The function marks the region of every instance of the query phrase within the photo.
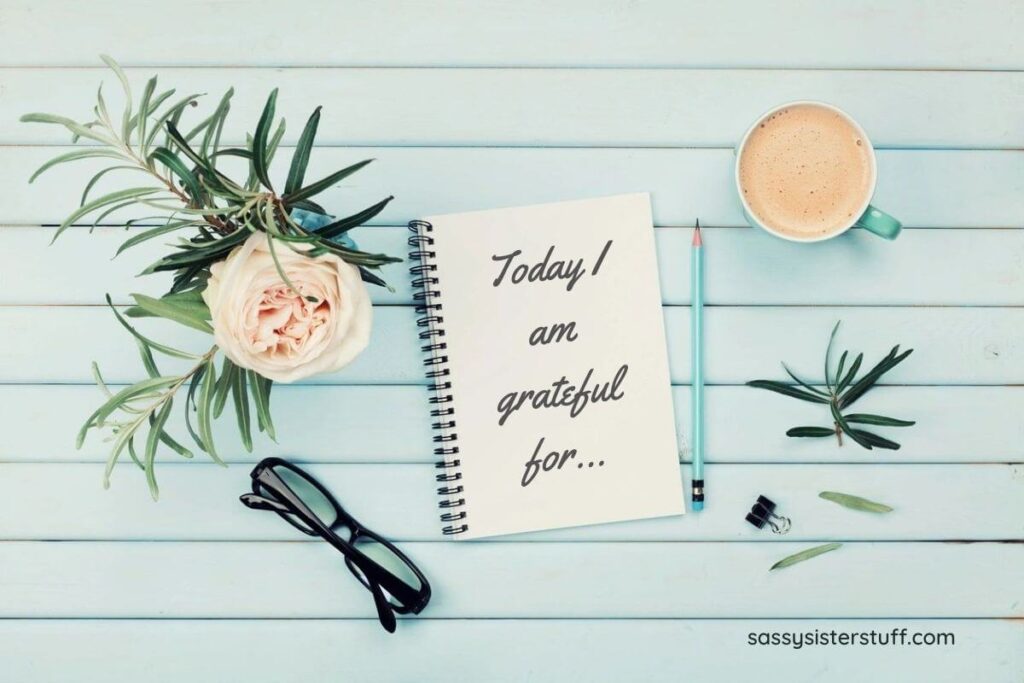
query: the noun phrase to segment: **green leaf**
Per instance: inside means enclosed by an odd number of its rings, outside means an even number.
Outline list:
[[[191,314],[203,320],[209,321],[211,317],[210,311],[203,300],[201,290],[189,290],[165,294],[160,300],[189,310]],[[124,311],[124,316],[133,318],[162,317],[139,306],[129,306]]]
[[[269,401],[272,381],[258,374],[249,369],[248,374],[250,387],[251,387],[257,411],[258,423],[260,427],[261,431],[265,431],[272,440],[276,441],[276,436],[271,414]]]
[[[70,226],[84,216],[102,207],[121,202],[127,199],[136,199],[159,192],[160,188],[129,188],[104,195],[80,207],[76,210],[61,223],[52,239],[51,244]]]
[[[149,377],[157,377],[161,375],[155,363],[152,353],[147,345],[137,338],[135,340],[137,345],[145,368]]]
[[[286,130],[286,124],[284,119],[282,118],[275,132],[271,137],[268,143],[266,155],[266,163],[268,167],[270,166]]]
[[[840,358],[835,375],[834,379],[834,383],[837,388],[843,374],[843,372],[848,355],[848,351],[844,350]]]
[[[201,436],[197,433],[197,429],[192,424],[192,412],[198,412],[198,407],[195,398],[200,388],[207,369],[215,362],[210,358],[210,361],[200,366],[191,379],[185,403],[185,420],[186,428],[189,434],[198,447],[205,452],[207,452],[207,448]]]
[[[829,391],[832,391],[833,384],[830,378],[831,357],[831,353],[835,338],[840,325],[842,321],[837,321],[831,333],[828,344],[826,349],[824,370],[826,386]]]
[[[130,120],[129,127],[130,132],[137,124],[138,130],[139,150],[143,147],[150,108],[150,102],[157,83],[157,77],[153,76],[147,83],[144,89],[139,108],[139,113]]]
[[[207,171],[210,176],[213,176],[213,170],[209,165],[208,160],[196,153],[178,130],[174,123],[168,121],[166,125],[169,137],[185,156],[197,166],[201,170]]]
[[[363,281],[376,285],[388,288],[390,292],[394,292],[393,288],[388,286],[386,281],[382,278],[370,272],[364,267],[359,267],[360,274]]]
[[[133,100],[130,85],[126,75],[118,64],[110,57],[106,55],[100,55],[101,59],[114,71],[118,78],[124,91],[125,105],[122,121],[122,137],[126,144],[130,144],[130,137],[132,117],[132,108]]]
[[[840,408],[846,408],[874,386],[877,381],[887,372],[895,367],[913,353],[913,348],[901,354],[897,354],[900,346],[896,345],[889,354],[870,371],[848,389],[840,398],[839,402]]]
[[[880,426],[904,427],[914,425],[916,421],[910,421],[870,414],[849,414],[844,416],[847,422]]]
[[[214,361],[210,360],[207,364],[207,368],[200,392],[198,404],[198,421],[199,433],[206,451],[215,462],[223,466],[225,465],[216,452],[213,440],[211,418],[214,389],[216,382],[216,373]]]
[[[247,452],[252,452],[252,443],[249,401],[248,399],[246,373],[239,371],[234,373],[232,385],[232,396],[237,418],[239,432],[244,446]]]
[[[108,293],[105,297],[107,305],[113,312],[118,322],[138,340],[145,344],[152,349],[169,356],[177,358],[195,360],[200,358],[201,356],[176,349],[156,342],[144,336],[128,323],[113,304]]]
[[[789,567],[796,564],[835,550],[841,547],[843,543],[828,543],[826,544],[817,546],[791,555],[775,563],[770,569],[770,571]]]
[[[176,121],[185,107],[194,102],[196,98],[201,97],[202,93],[195,93],[180,99],[155,119],[146,139],[141,153],[144,158],[148,158],[148,150],[152,145],[157,135],[164,131],[168,123]]]
[[[380,202],[357,213],[329,224],[316,231],[316,234],[326,239],[331,239],[343,234],[351,229],[362,225],[376,216],[381,212],[394,197],[390,196]]]
[[[266,188],[272,190],[273,188],[269,178],[268,169],[268,140],[275,111],[275,105],[278,91],[277,87],[271,91],[266,102],[253,136],[253,165],[256,175]]]
[[[289,205],[289,208],[299,208],[314,213],[327,216],[328,213],[322,206],[310,200],[301,200]]]
[[[317,131],[320,118],[321,107],[318,106],[309,118],[301,134],[293,155],[284,191],[285,194],[290,194],[301,187],[309,160],[312,148]]]
[[[225,356],[222,365],[221,375],[215,388],[213,411],[213,418],[219,418],[225,405],[228,393],[233,385],[235,374],[240,370],[230,359]]]
[[[151,239],[188,227],[194,226],[198,224],[196,221],[172,221],[165,225],[143,231],[138,233],[122,243],[117,250],[115,256],[120,254],[126,250]]]
[[[274,244],[275,239],[269,231],[267,235],[268,250],[271,256],[278,275],[285,284],[294,292],[296,296],[301,296],[301,294],[296,286],[292,282],[285,272],[277,254]]]
[[[142,415],[133,422],[121,428],[116,437],[107,461],[104,473],[103,482],[104,489],[109,489],[110,485],[110,477],[120,455],[124,450],[127,444],[132,459],[138,464],[141,464],[137,455],[134,449],[134,439],[137,433],[139,427],[145,419],[145,415]]]
[[[250,160],[254,157],[250,150],[237,148],[226,148],[212,153],[211,158],[222,156],[233,156],[243,158]]]
[[[837,394],[841,393],[854,380],[863,360],[864,355],[860,352],[851,365],[849,370],[839,383],[836,389]]]
[[[811,426],[804,427],[796,427],[789,429],[786,433],[787,436],[794,437],[815,438],[835,436],[835,429]]]
[[[139,307],[155,315],[204,332],[213,334],[213,328],[209,323],[197,314],[194,306],[186,306],[169,299],[158,299],[137,293],[131,294]]]
[[[861,439],[872,447],[880,448],[888,450],[900,450],[900,444],[865,430],[855,429],[845,431],[856,439]]]
[[[830,410],[833,418],[839,425],[842,431],[849,435],[856,443],[868,450],[872,450],[872,444],[849,425],[844,417],[833,402],[829,402]]]
[[[150,156],[151,160],[155,159],[161,163],[184,182],[185,186],[195,205],[202,206],[203,190],[198,180],[175,153],[164,147],[157,147]]]
[[[145,473],[145,466],[139,457],[136,451],[134,441],[134,435],[128,440],[128,444],[127,448],[129,455],[134,463]]]
[[[166,388],[175,383],[180,378],[162,376],[144,380],[123,388],[112,396],[108,400],[92,413],[83,425],[76,438],[76,448],[80,449],[83,444],[88,430],[94,426],[98,426],[124,403],[135,397]]]
[[[157,446],[171,410],[173,403],[173,398],[168,398],[158,412],[150,428],[147,438],[145,452],[145,471],[150,493],[154,501],[158,500],[159,492],[155,476],[155,459]]]
[[[192,459],[194,456],[193,454],[189,449],[185,447],[172,437],[165,431],[160,434],[160,441],[183,457]]]
[[[98,181],[108,173],[120,170],[129,170],[139,172],[146,172],[145,170],[137,166],[118,165],[105,168],[94,174],[85,187],[82,193],[79,206],[85,205],[89,194]]]
[[[322,248],[329,252],[338,256],[352,265],[363,266],[371,268],[377,268],[383,265],[401,262],[402,259],[383,254],[372,254],[360,251],[347,249],[332,241],[328,240],[318,241],[318,247]]]
[[[766,380],[756,380],[747,382],[747,386],[764,389],[795,398],[810,402],[825,404],[830,402],[827,399],[819,395],[806,392],[784,383]]]
[[[356,172],[374,160],[368,159],[347,167],[292,193],[287,194],[282,198],[287,205],[292,205],[301,200],[310,198],[331,187],[350,175]]]
[[[74,134],[75,136],[82,137],[96,141],[112,147],[116,147],[118,143],[114,139],[96,132],[92,130],[89,126],[77,122],[69,118],[61,116],[43,113],[30,113],[20,117],[20,122],[33,123],[42,123],[62,125]]]
[[[854,510],[876,513],[887,513],[893,511],[892,507],[860,497],[848,494],[829,491],[824,491],[818,494],[820,498],[824,499]]]
[[[92,375],[95,383],[108,398],[112,397],[113,395],[103,378],[98,365],[95,361],[91,361],[91,367]]]
[[[785,363],[781,364],[787,374],[799,385],[813,393],[824,397],[828,397],[828,394],[812,386],[800,378],[794,373],[791,370]]]
[[[59,164],[77,160],[95,158],[110,158],[122,160],[126,158],[116,151],[99,148],[87,148],[67,152],[50,159],[43,164],[30,176],[29,183],[33,183],[40,175],[49,169]]]
[[[234,93],[234,88],[230,87],[223,96],[213,116],[213,120],[204,135],[200,150],[203,155],[211,158],[211,166],[215,163],[211,155],[218,149],[225,122],[230,109],[230,101]]]
[[[127,201],[111,205],[106,208],[94,218],[90,226],[90,232],[102,222],[106,218],[111,214],[136,204],[135,200],[129,200]]]

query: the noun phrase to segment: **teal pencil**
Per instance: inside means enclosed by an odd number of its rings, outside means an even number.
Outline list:
[[[699,511],[704,508],[704,417],[703,400],[704,396],[703,363],[703,307],[704,263],[703,244],[698,219],[693,235],[691,254],[691,294],[692,300],[691,315],[692,395],[691,405],[692,461],[692,510]]]

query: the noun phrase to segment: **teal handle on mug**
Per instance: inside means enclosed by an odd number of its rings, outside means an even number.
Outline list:
[[[895,240],[901,232],[902,226],[901,222],[892,216],[871,205],[869,205],[864,213],[854,225],[861,227],[877,235],[889,240]]]

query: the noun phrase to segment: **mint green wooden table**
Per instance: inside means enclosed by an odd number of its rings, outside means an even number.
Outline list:
[[[7,0],[0,11],[0,331],[0,679],[14,681],[562,681],[1021,681],[1024,677],[1024,152],[1024,10],[1019,2],[678,2],[370,2],[272,3]],[[367,247],[404,253],[404,222],[425,214],[637,191],[652,191],[677,414],[684,439],[688,430],[688,231],[697,215],[708,228],[708,508],[704,514],[455,545],[438,539],[425,395],[405,270],[392,269],[393,294],[375,290],[376,324],[371,348],[343,373],[274,391],[280,446],[265,442],[250,457],[223,431],[231,467],[165,461],[159,472],[163,499],[152,504],[139,471],[119,466],[110,491],[100,489],[104,444],[73,450],[73,434],[100,394],[90,385],[89,362],[96,359],[114,384],[140,376],[131,343],[101,305],[103,292],[158,291],[160,283],[133,280],[142,256],[108,262],[122,235],[116,228],[76,229],[48,250],[52,227],[74,203],[87,169],[68,167],[28,187],[29,171],[69,144],[55,129],[14,124],[26,110],[84,115],[104,70],[96,68],[100,51],[117,57],[137,84],[154,72],[178,88],[215,93],[236,86],[233,136],[254,125],[266,91],[277,84],[292,145],[307,111],[323,103],[322,140],[310,174],[370,155],[379,161],[324,199],[339,212],[393,192],[397,201],[357,238]],[[879,203],[908,224],[900,241],[889,245],[856,231],[828,245],[801,248],[744,228],[730,185],[731,146],[752,118],[772,105],[798,97],[829,100],[857,116],[879,147]],[[372,604],[331,551],[238,504],[252,460],[274,453],[307,462],[357,516],[403,544],[431,578],[436,594],[427,612],[388,636],[372,621]],[[818,417],[813,407],[740,386],[751,377],[779,376],[782,357],[815,377],[827,331],[841,317],[840,344],[880,356],[895,341],[918,349],[862,407],[916,419],[896,454],[785,439],[783,429]],[[751,647],[748,634],[821,631],[886,633],[905,628],[909,634],[952,633],[955,645]],[[772,495],[795,521],[783,540],[745,526],[742,511],[759,492]],[[858,493],[896,507],[886,518],[853,513],[816,499],[824,488]],[[840,551],[777,574],[766,571],[774,561],[800,548],[832,539],[847,542]],[[184,330],[159,331],[186,346],[198,342]]]

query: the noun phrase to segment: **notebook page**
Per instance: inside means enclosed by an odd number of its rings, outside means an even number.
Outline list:
[[[598,199],[430,217],[444,329],[458,446],[468,530],[461,539],[684,513],[684,507],[649,195],[632,194]]]

